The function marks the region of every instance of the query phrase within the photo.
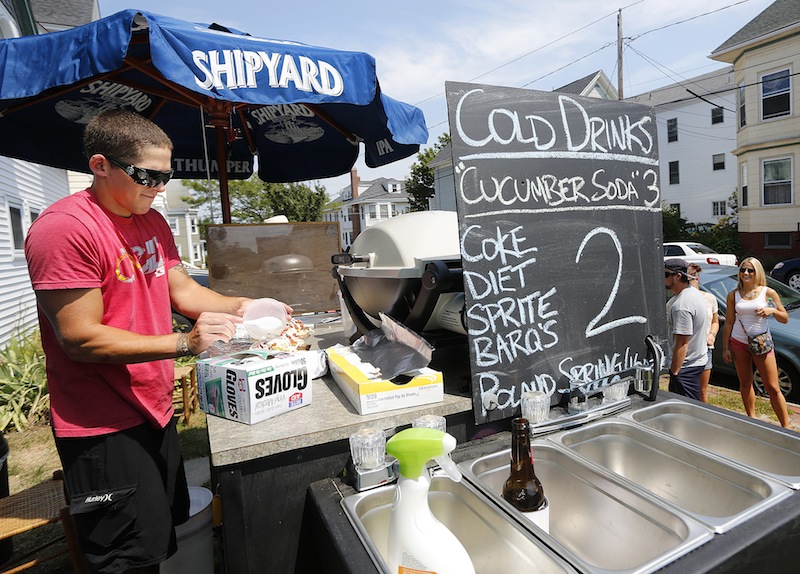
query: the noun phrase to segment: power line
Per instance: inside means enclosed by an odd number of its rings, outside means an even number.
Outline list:
[[[624,38],[632,41],[641,38],[641,37],[654,32],[660,31],[673,26],[689,22],[699,18],[713,14],[750,1],[752,0],[740,0],[740,1],[720,8],[679,21],[656,28],[647,31],[632,37]]]
[[[740,0],[717,9],[699,14],[689,18],[651,29],[634,36],[624,38],[626,48],[630,48],[657,69],[659,64],[631,46],[631,42],[649,34],[682,24],[726,10],[751,1],[752,0]],[[570,37],[602,21],[610,16],[616,16],[617,10],[601,17],[554,40],[510,60],[469,80],[471,82],[479,79],[554,44]],[[537,78],[523,84],[519,87],[524,88],[551,75],[563,70],[615,44],[615,42],[608,42],[602,46],[568,63]],[[415,103],[419,105],[444,95],[443,91]],[[645,1],[646,0],[638,0],[620,8],[625,10]],[[430,126],[429,129],[436,128],[448,122],[445,118],[444,120]],[[674,83],[680,84],[662,70],[658,70]],[[665,66],[663,67],[677,76],[683,77]]]

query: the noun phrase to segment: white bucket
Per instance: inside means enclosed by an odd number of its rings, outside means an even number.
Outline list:
[[[160,574],[214,574],[213,536],[212,527],[213,518],[212,503],[213,496],[210,490],[202,487],[189,486],[190,508],[190,517],[186,522],[176,527],[176,533],[178,549],[176,553],[160,565]]]

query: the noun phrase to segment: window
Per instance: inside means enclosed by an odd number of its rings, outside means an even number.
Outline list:
[[[197,261],[202,262],[203,257],[202,250],[202,245],[198,244],[194,244],[193,247],[193,261]]]
[[[674,203],[669,205],[669,209],[673,210],[679,217],[681,213],[681,204],[679,203]]]
[[[791,234],[790,232],[768,232],[764,234],[764,248],[778,248],[783,249],[792,247]]]
[[[389,205],[387,204],[380,204],[379,207],[379,212],[380,218],[384,219],[389,217]]]
[[[723,153],[721,154],[714,154],[712,157],[713,170],[725,170],[725,154]]]
[[[724,112],[723,108],[719,107],[711,108],[711,121],[712,125],[722,123],[724,122]]]
[[[763,163],[763,205],[783,205],[792,203],[792,163],[791,158],[783,158],[772,160],[765,160]]]
[[[664,245],[664,257],[680,257],[685,255],[684,251],[682,247],[677,245]]]
[[[740,128],[746,126],[745,103],[745,88],[744,83],[738,86],[737,96],[738,100],[737,111],[738,109],[738,124]]]
[[[38,210],[31,209],[29,210],[30,222],[31,224],[37,219],[40,213]]]
[[[740,188],[739,207],[747,207],[748,203],[748,197],[747,164],[743,162],[740,166]]]
[[[790,71],[788,69],[770,74],[764,75],[761,80],[761,89],[762,99],[761,103],[762,117],[763,120],[789,115],[791,112],[791,92]]]
[[[198,218],[191,218],[190,222],[191,228],[190,234],[198,234],[199,232]]]
[[[170,228],[174,236],[178,236],[180,235],[180,231],[179,218],[175,217],[170,217],[169,220]]]
[[[673,142],[678,140],[678,131],[677,118],[667,119],[667,138],[668,142]]]
[[[680,184],[679,171],[679,161],[670,161],[669,164],[669,185],[675,184]]]
[[[22,210],[20,207],[11,205],[9,208],[9,216],[11,225],[13,244],[15,250],[22,250],[24,246],[24,234],[22,216]]]
[[[713,216],[726,216],[726,201],[713,201],[712,204],[712,210]]]

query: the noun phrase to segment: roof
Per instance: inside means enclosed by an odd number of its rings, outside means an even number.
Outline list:
[[[737,46],[750,43],[766,36],[771,35],[788,28],[795,27],[800,21],[800,2],[796,0],[777,0],[765,9],[712,52],[712,57],[725,52]]]
[[[399,192],[389,194],[387,184],[404,184],[401,180],[385,178],[379,178],[371,182],[371,184],[365,191],[359,192],[358,197],[353,200],[353,203],[369,202],[375,200],[380,200],[393,199],[396,201],[407,201],[408,195],[404,190]]]
[[[596,71],[580,79],[574,81],[566,85],[556,89],[554,91],[558,92],[569,93],[577,95],[581,95],[586,88],[590,85],[595,78],[601,71]]]
[[[100,18],[97,0],[29,0],[32,12],[37,23],[48,31],[51,26],[59,29],[80,26]]]
[[[654,90],[624,99],[628,101],[654,107],[667,104],[673,104],[683,101],[696,99],[695,95],[706,96],[735,89],[733,77],[733,66],[727,66],[721,69]]]
[[[616,89],[602,70],[598,70],[582,78],[552,91],[557,92],[614,100],[618,99],[618,94]]]
[[[330,201],[333,203],[345,203],[349,204],[391,199],[397,202],[408,201],[408,193],[404,192],[405,185],[403,180],[382,177],[375,180],[369,181],[360,181],[358,197],[354,198],[350,197],[346,198],[349,193],[349,186],[345,188],[335,197]],[[402,191],[389,193],[388,188],[388,184],[398,184],[402,186]]]

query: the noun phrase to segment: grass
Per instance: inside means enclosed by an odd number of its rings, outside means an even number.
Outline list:
[[[739,391],[724,387],[711,384],[709,387],[708,400],[708,404],[742,414],[746,414]],[[768,420],[774,424],[778,424],[778,420],[767,397],[761,397],[757,395],[755,407],[755,417],[764,420]],[[660,389],[667,390],[668,382],[668,376],[662,376],[660,380]],[[712,375],[712,384],[714,381],[715,375]],[[735,378],[726,382],[735,381]]]

